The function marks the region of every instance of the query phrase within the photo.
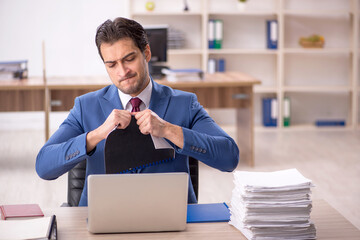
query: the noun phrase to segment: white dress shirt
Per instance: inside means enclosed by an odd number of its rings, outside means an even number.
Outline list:
[[[150,101],[151,97],[152,89],[152,82],[151,79],[146,87],[137,97],[142,101],[140,105],[140,111],[142,111],[148,108],[149,108]],[[132,106],[130,102],[130,99],[133,98],[131,95],[123,93],[118,88],[118,92],[120,100],[125,111],[126,110],[127,110],[131,112],[132,108]]]

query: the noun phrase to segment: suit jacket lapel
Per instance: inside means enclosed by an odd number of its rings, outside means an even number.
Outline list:
[[[103,113],[105,116],[107,118],[113,110],[114,109],[123,109],[118,93],[118,90],[116,86],[115,85],[111,85],[103,96],[99,98],[100,103]]]
[[[169,103],[170,98],[164,90],[163,92],[163,86],[157,83],[151,79],[151,80],[153,84],[152,94],[151,96],[149,108],[154,112],[161,118],[164,119],[165,114]]]
[[[149,108],[156,113],[159,117],[163,119],[165,115],[169,103],[170,97],[163,90],[163,86],[158,84],[151,79],[153,86],[151,98]],[[111,85],[103,96],[99,98],[100,103],[104,116],[107,118],[114,109],[123,109],[118,93],[118,89],[115,85]]]

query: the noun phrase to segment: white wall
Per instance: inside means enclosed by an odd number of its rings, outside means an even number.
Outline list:
[[[94,39],[97,27],[107,19],[113,19],[119,16],[128,17],[128,0],[0,0],[0,61],[18,60],[25,59],[29,60],[29,76],[42,76],[42,41],[45,40],[46,52],[46,67],[48,76],[76,76],[99,75],[107,75],[97,51]]]

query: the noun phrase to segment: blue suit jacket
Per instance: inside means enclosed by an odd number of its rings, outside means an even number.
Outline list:
[[[149,108],[164,120],[182,127],[184,138],[184,148],[180,149],[170,142],[175,149],[175,160],[170,162],[148,167],[140,171],[145,173],[168,172],[189,172],[188,155],[206,164],[222,171],[232,171],[236,168],[239,158],[239,150],[234,140],[225,133],[209,116],[197,100],[196,95],[191,93],[175,90],[157,83],[153,81],[153,88]],[[97,146],[95,151],[91,156],[86,154],[86,137],[87,133],[99,127],[107,118],[113,109],[123,109],[116,85],[110,85],[100,90],[86,94],[76,98],[74,106],[67,118],[41,149],[36,160],[36,171],[41,178],[49,180],[55,179],[70,170],[78,163],[86,159],[87,163],[86,176],[93,174],[105,174],[104,157],[104,148],[105,140],[101,141]],[[87,206],[87,180],[85,184],[80,201],[79,206]],[[188,202],[194,204],[197,200],[190,180]]]

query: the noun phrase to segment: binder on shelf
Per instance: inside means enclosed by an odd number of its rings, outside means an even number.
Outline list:
[[[220,59],[216,59],[210,58],[208,61],[208,73],[212,74],[216,72],[225,72],[226,70],[226,63],[225,59],[221,58]]]
[[[216,20],[215,21],[215,49],[220,49],[222,48],[223,36],[223,21],[218,19]]]
[[[216,72],[216,59],[209,59],[208,62],[208,73],[212,74]]]
[[[277,99],[275,98],[263,98],[262,101],[262,105],[263,121],[263,125],[267,127],[275,127],[277,126],[278,106]]]
[[[290,98],[286,97],[284,99],[283,117],[283,124],[285,127],[290,126]]]
[[[217,71],[220,72],[225,72],[226,67],[225,66],[225,59],[222,58],[218,60],[218,66]]]
[[[228,222],[230,219],[230,212],[228,206],[224,203],[212,203],[210,204],[188,204],[187,213],[187,223],[191,223],[212,222]]]
[[[321,127],[338,126],[344,126],[346,125],[346,121],[344,120],[329,120],[323,119],[321,120],[316,120],[315,123],[316,126]]]
[[[211,18],[208,22],[208,48],[210,49],[214,49],[215,47],[215,20],[211,20]]]
[[[171,145],[162,138],[153,138],[150,134],[146,135],[141,133],[133,115],[129,126],[125,129],[114,129],[107,138],[105,144],[105,169],[107,174],[126,173],[130,173],[135,172],[146,167],[152,166],[165,163],[174,160],[175,152]]]
[[[267,24],[267,48],[270,49],[277,49],[278,47],[278,24],[277,20],[268,20],[266,24]]]

